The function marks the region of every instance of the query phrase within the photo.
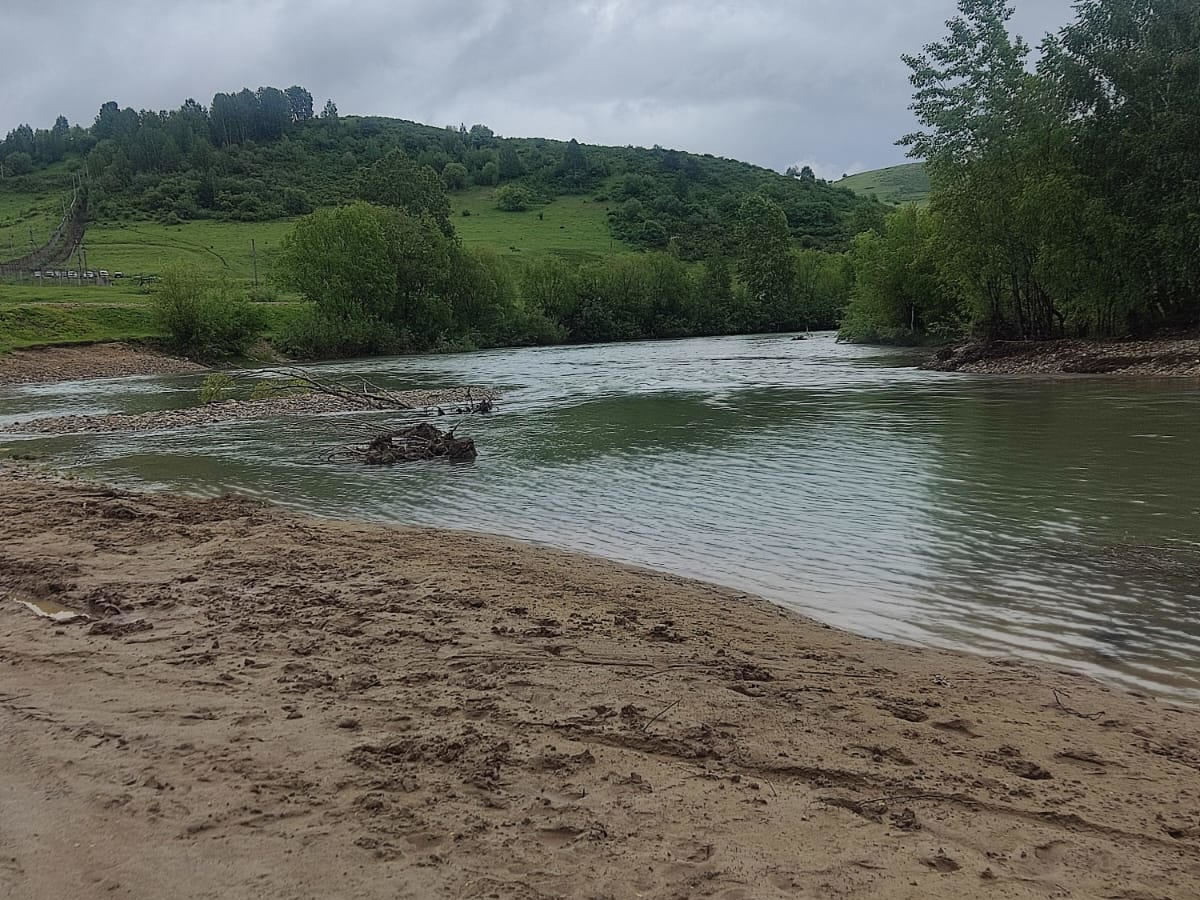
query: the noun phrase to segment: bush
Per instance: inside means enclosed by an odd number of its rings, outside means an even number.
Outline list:
[[[331,359],[375,355],[394,355],[410,349],[410,343],[401,336],[392,325],[375,318],[342,318],[325,314],[312,304],[283,322],[275,339],[276,346],[288,356],[305,359]]]
[[[152,308],[156,323],[166,333],[168,346],[177,353],[197,359],[213,359],[243,354],[262,334],[263,322],[259,312],[243,297],[235,295],[228,281],[216,280],[200,270],[189,267],[177,267],[164,273],[152,299]]]
[[[217,373],[206,378],[202,383],[199,393],[200,404],[207,405],[222,402],[234,385],[234,381],[229,375],[222,373]]]
[[[4,161],[4,165],[9,175],[16,176],[30,174],[33,170],[33,161],[30,154],[22,151],[18,151],[10,154]]]
[[[441,174],[444,184],[448,190],[462,190],[467,186],[468,178],[468,171],[466,167],[460,163],[451,162],[446,164],[442,170]]]
[[[533,201],[533,197],[529,190],[519,185],[509,184],[498,189],[494,195],[497,208],[507,212],[519,212],[526,211]]]

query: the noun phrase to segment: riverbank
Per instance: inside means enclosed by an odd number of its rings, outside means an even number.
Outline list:
[[[281,396],[246,400],[233,399],[173,409],[131,414],[120,413],[45,417],[22,420],[0,427],[0,434],[80,434],[127,433],[204,426],[282,416],[305,416],[337,413],[364,412],[363,406],[343,398],[317,392],[303,392]],[[386,397],[415,411],[433,415],[440,408],[444,414],[465,414],[482,401],[494,402],[500,397],[497,393],[478,386],[460,386],[455,388],[388,391]]]
[[[972,343],[939,351],[923,368],[937,371],[1008,375],[1109,374],[1162,377],[1167,376],[1200,377],[1200,338],[1174,338],[1154,340],[1111,342],[1072,340],[1037,342],[1004,341],[987,343]]]
[[[188,374],[206,371],[206,367],[189,360],[159,352],[144,346],[120,342],[108,342],[13,351],[0,356],[0,385],[39,383],[89,378],[146,375]]]
[[[245,500],[131,494],[6,466],[0,469],[0,747],[0,893],[13,897],[210,895],[401,896],[1041,897],[1069,890],[1088,896],[1196,896],[1200,889],[1200,714],[1021,662],[899,647],[830,630],[732,590],[479,534],[386,528],[302,517]],[[66,625],[41,618],[20,602],[56,603],[90,617]]]

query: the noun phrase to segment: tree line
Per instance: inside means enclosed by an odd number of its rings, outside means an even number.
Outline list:
[[[216,94],[208,106],[189,99],[174,110],[140,110],[105,102],[90,127],[71,126],[62,116],[50,130],[21,125],[0,142],[0,175],[25,176],[63,161],[88,173],[92,215],[102,221],[149,217],[170,225],[193,219],[260,221],[301,214],[354,199],[356,173],[397,149],[434,172],[448,190],[498,189],[513,209],[533,207],[563,195],[584,194],[607,206],[612,236],[633,247],[669,251],[682,259],[696,261],[717,253],[731,254],[739,207],[750,194],[762,193],[783,209],[792,238],[805,247],[842,251],[865,220],[881,215],[883,207],[799,170],[788,176],[744,163],[661,148],[585,146],[577,141],[504,138],[483,124],[436,127],[394,119],[341,116],[332,100],[317,115],[311,92],[296,84],[288,89],[265,87]]]
[[[926,159],[933,190],[929,209],[906,208],[892,215],[881,229],[857,236],[850,252],[856,280],[842,333],[851,339],[919,340],[952,337],[1043,339],[1070,336],[1116,337],[1200,326],[1200,6],[1193,0],[1081,0],[1073,22],[1043,40],[1037,66],[1029,67],[1030,47],[1008,30],[1012,9],[1005,0],[961,0],[946,36],[907,58],[914,90],[913,107],[922,129],[901,139],[913,157]]]
[[[301,219],[271,262],[276,285],[311,301],[302,314],[286,325],[278,339],[284,351],[310,358],[532,344],[597,342],[833,327],[849,296],[851,273],[842,255],[794,248],[783,209],[766,197],[752,194],[740,207],[733,255],[715,254],[696,264],[666,252],[628,252],[575,264],[551,255],[527,262],[503,258],[490,249],[465,249],[455,234],[443,183],[425,166],[396,150],[357,175],[356,202],[318,210]]]

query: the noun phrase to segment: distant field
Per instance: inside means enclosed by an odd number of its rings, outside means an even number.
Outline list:
[[[584,196],[563,196],[548,204],[517,213],[500,211],[495,207],[491,188],[475,188],[452,196],[452,222],[467,247],[490,246],[501,254],[518,257],[551,254],[575,261],[627,249],[625,243],[612,239],[607,224],[606,205]],[[463,210],[469,211],[472,215],[463,217]]]
[[[31,232],[35,246],[43,245],[59,225],[63,216],[63,202],[69,195],[17,193],[2,191],[0,195],[0,261],[18,258],[29,252]]]
[[[204,220],[173,226],[139,222],[122,224],[88,226],[85,236],[88,266],[94,270],[120,271],[126,275],[159,274],[168,267],[183,263],[193,264],[216,273],[223,273],[238,281],[249,282],[253,279],[252,239],[256,246],[260,283],[267,272],[271,253],[294,224],[289,220],[250,223],[209,221]]]
[[[836,182],[837,186],[845,187],[863,196],[875,196],[881,201],[890,203],[927,202],[930,192],[930,183],[923,163],[912,163],[855,174]]]
[[[186,262],[249,286],[254,275],[251,240],[256,243],[259,283],[266,283],[273,252],[294,225],[293,220],[248,223],[201,220],[170,226],[146,222],[95,224],[88,226],[84,239],[88,269],[123,273],[127,278],[109,287],[26,283],[0,285],[0,352],[40,344],[158,337],[148,303],[150,288],[138,286],[137,275],[158,275],[171,266]],[[569,196],[519,214],[496,210],[491,189],[475,188],[452,196],[453,223],[466,247],[489,246],[510,259],[553,255],[578,262],[628,248],[609,235],[605,205],[584,197]],[[28,226],[53,229],[60,219],[61,198],[0,193],[0,221],[25,229],[25,245],[16,247],[16,256],[28,248]],[[261,304],[271,333],[299,306],[285,297],[285,302]],[[0,249],[0,257],[8,258],[7,245]],[[75,259],[61,267],[76,268]]]

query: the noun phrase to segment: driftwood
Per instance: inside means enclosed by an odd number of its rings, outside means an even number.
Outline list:
[[[428,423],[420,423],[408,427],[379,434],[365,444],[339,449],[330,458],[355,460],[371,465],[392,465],[403,462],[444,459],[450,462],[472,462],[477,456],[474,441],[470,438],[455,437],[454,429],[443,431]]]
[[[495,395],[485,391],[479,400],[472,396],[472,388],[468,386],[463,399],[446,404],[449,408],[445,409],[437,401],[437,391],[431,392],[425,403],[413,403],[413,391],[389,391],[356,374],[334,379],[317,378],[299,369],[268,369],[263,373],[281,376],[286,380],[278,387],[282,392],[298,389],[333,397],[351,408],[358,408],[367,411],[385,411],[390,410],[411,411],[436,409],[437,415],[442,416],[450,412],[457,414],[489,413],[493,410]]]

